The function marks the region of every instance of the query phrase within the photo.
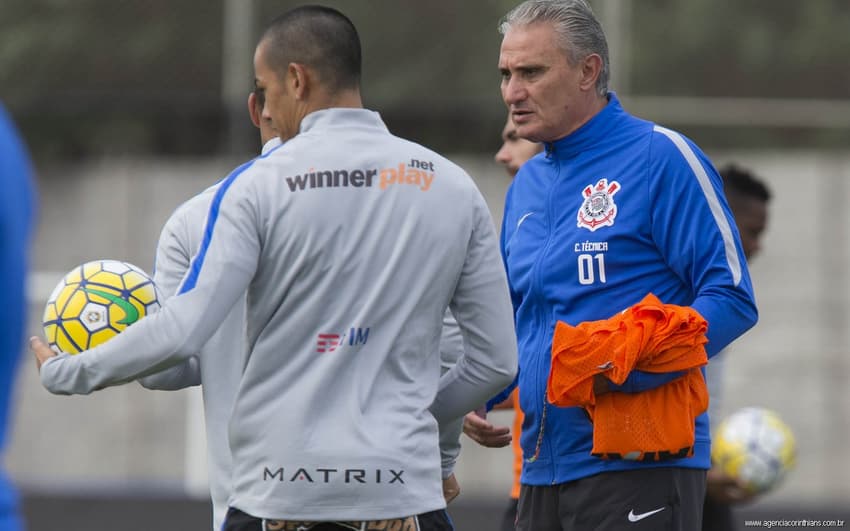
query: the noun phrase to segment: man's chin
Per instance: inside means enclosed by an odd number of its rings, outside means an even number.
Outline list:
[[[539,128],[533,123],[529,119],[529,121],[520,124],[515,122],[516,130],[516,135],[521,138],[535,142],[537,142],[536,137],[539,132]]]

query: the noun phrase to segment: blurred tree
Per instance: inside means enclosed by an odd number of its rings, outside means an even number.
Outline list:
[[[380,111],[394,132],[441,150],[494,150],[498,148],[504,108],[499,92],[498,51],[501,38],[497,30],[498,21],[516,3],[505,0],[481,0],[470,2],[399,0],[359,1],[328,0],[325,4],[336,8],[347,14],[358,28],[363,46],[364,62],[363,91],[365,104]],[[268,20],[301,2],[263,0],[261,20]]]
[[[221,104],[221,66],[222,2],[158,0],[3,0],[0,4],[0,92],[35,149],[37,158],[112,153],[208,154],[219,150],[226,117]],[[850,47],[850,4],[845,0],[772,0],[688,0],[632,0],[628,54],[631,93],[647,95],[774,97],[791,98],[846,98],[850,91],[850,75],[845,54]],[[504,113],[498,90],[498,22],[517,0],[478,0],[474,2],[399,0],[318,0],[348,13],[360,30],[364,48],[364,97],[367,105],[380,110],[394,131],[444,151],[495,150]],[[843,136],[828,132],[744,132],[739,135],[717,135],[744,144],[766,138],[780,142],[824,142],[828,145],[844,145]],[[274,16],[301,3],[291,0],[244,0],[258,2],[258,28]],[[245,79],[246,94],[252,80]]]
[[[198,3],[163,0],[4,0],[0,6],[0,92],[16,114],[21,115],[21,127],[38,154],[73,156],[96,152],[180,151],[201,144],[204,135],[195,122],[215,121],[217,109],[221,22],[216,3],[204,9],[199,17]]]
[[[141,94],[153,100],[157,94],[167,93],[180,103],[194,100],[209,93],[215,94],[219,67],[221,23],[217,3],[207,7],[199,18],[197,3],[165,0],[5,0],[0,6],[0,33],[3,43],[0,53],[0,87],[12,100],[26,104],[43,103],[44,94],[66,94],[105,93],[119,100],[124,92],[135,97]]]
[[[845,0],[820,0],[809,2],[790,0],[775,0],[768,3],[756,0],[733,1],[692,0],[685,2],[670,0],[641,0],[639,9],[633,9],[632,31],[634,40],[632,85],[636,93],[659,95],[730,96],[739,97],[826,98],[846,99],[850,93],[850,70],[846,51],[850,48],[850,4]]]

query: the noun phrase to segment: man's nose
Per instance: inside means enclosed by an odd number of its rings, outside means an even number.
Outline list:
[[[515,78],[511,78],[503,82],[502,91],[503,100],[506,104],[511,105],[521,101],[525,96],[525,89],[521,82],[517,81]]]
[[[494,157],[496,162],[502,164],[507,164],[510,159],[506,145],[503,145],[497,152]]]

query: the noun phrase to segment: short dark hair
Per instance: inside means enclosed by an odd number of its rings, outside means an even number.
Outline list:
[[[738,197],[744,197],[756,199],[766,203],[771,199],[771,193],[766,184],[750,171],[734,164],[729,164],[718,170],[724,182],[724,190],[727,196],[734,195]]]
[[[331,91],[359,88],[362,68],[361,44],[357,30],[351,20],[335,9],[317,5],[308,5],[293,9],[274,19],[264,33],[260,42],[268,41],[269,45],[266,49],[266,58],[271,66],[282,76],[290,62],[302,64],[316,71],[322,83]]]

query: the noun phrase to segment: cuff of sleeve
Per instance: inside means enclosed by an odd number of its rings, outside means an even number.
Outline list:
[[[609,379],[608,382],[608,387],[610,391],[615,392],[632,393],[636,392],[636,388],[639,387],[635,382],[640,379],[638,374],[632,373],[623,383],[618,385]]]
[[[503,402],[508,399],[515,388],[517,387],[519,374],[517,373],[512,383],[506,388],[494,397],[487,401],[486,406],[486,411],[488,412],[492,410],[494,406]]]
[[[55,372],[52,367],[61,360],[69,356],[69,354],[60,354],[44,361],[39,370],[39,377],[43,387],[52,393],[58,394],[57,387],[57,382],[55,382]]]

